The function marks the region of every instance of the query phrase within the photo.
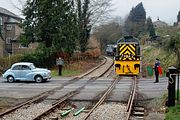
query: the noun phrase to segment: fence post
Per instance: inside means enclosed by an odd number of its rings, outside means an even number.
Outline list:
[[[176,77],[177,69],[174,67],[169,67],[168,70],[169,71],[168,78],[169,78],[168,83],[168,101],[167,105],[168,107],[171,106],[175,106],[175,89]]]

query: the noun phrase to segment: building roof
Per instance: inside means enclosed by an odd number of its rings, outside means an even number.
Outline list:
[[[22,19],[22,18],[15,14],[4,8],[0,7],[0,14],[2,14],[13,17],[17,19]]]
[[[167,27],[169,25],[167,23],[158,19],[157,21],[153,22],[153,25],[156,27]]]

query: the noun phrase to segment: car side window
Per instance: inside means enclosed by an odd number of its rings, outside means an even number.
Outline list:
[[[31,70],[28,66],[24,65],[22,65],[22,70]]]
[[[11,69],[14,70],[21,70],[21,66],[19,65],[15,66]]]

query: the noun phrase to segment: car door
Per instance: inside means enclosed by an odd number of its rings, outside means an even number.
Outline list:
[[[21,65],[17,65],[13,67],[11,71],[13,73],[16,80],[20,80],[21,78]]]
[[[26,81],[32,80],[32,77],[30,73],[31,73],[31,68],[30,67],[26,65],[22,65],[21,76],[22,80],[28,80]]]

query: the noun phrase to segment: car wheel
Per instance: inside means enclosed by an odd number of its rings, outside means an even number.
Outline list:
[[[38,76],[35,77],[35,81],[38,83],[39,83],[43,82],[43,78],[42,77],[38,75]]]
[[[14,81],[14,77],[13,76],[9,76],[8,75],[7,80],[9,83],[13,83]]]

